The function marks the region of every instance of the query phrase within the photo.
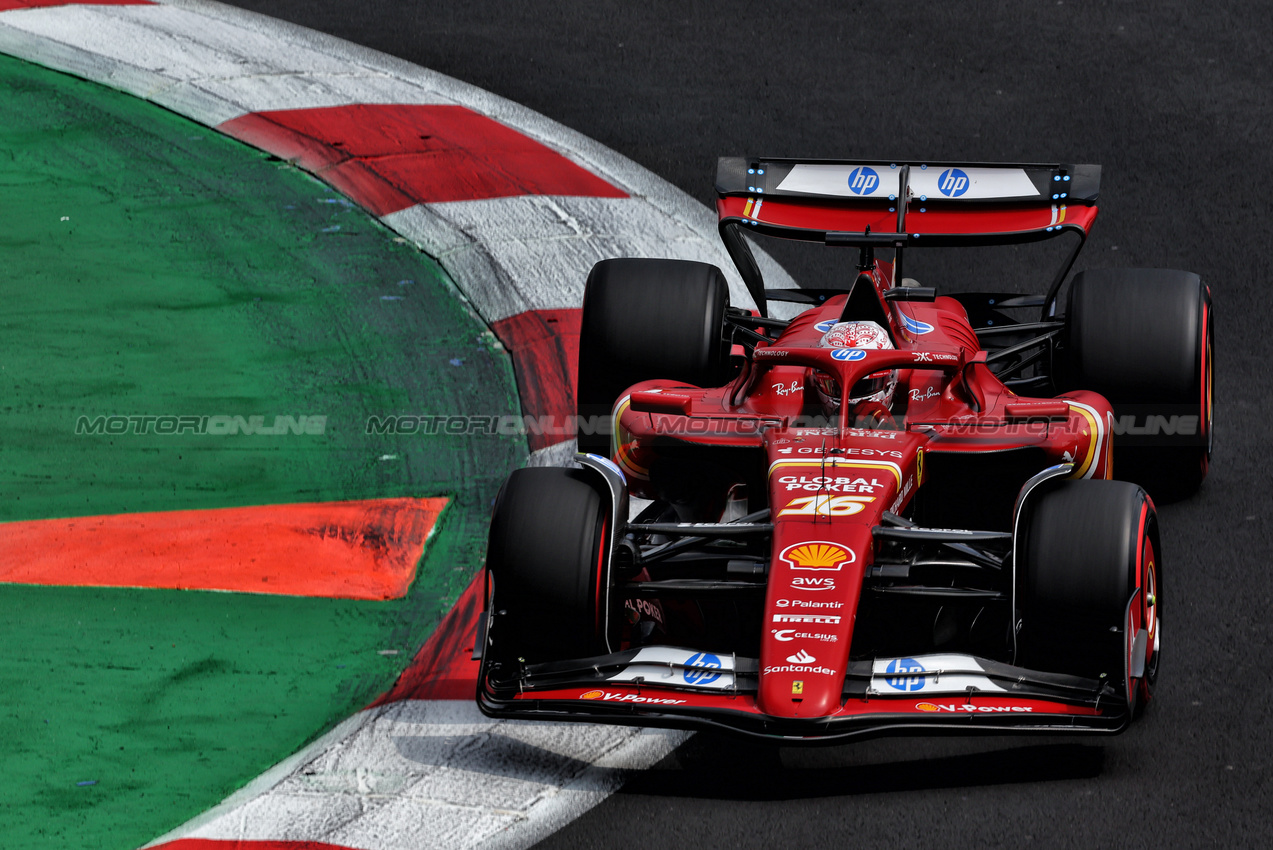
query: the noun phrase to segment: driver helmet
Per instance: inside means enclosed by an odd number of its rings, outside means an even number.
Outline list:
[[[891,350],[895,348],[886,330],[878,324],[870,321],[838,322],[826,332],[819,343],[822,348],[854,348],[868,350]],[[897,370],[872,374],[858,381],[850,392],[849,404],[854,405],[866,401],[877,402],[890,408],[898,377]],[[838,380],[833,376],[815,369],[811,374],[811,380],[824,408],[828,413],[839,410],[841,393]]]

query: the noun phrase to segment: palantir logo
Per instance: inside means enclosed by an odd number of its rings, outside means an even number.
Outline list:
[[[892,659],[886,668],[887,677],[885,681],[891,687],[900,691],[917,691],[923,688],[926,680],[924,676],[912,675],[925,672],[925,668],[915,660],[910,658]]]
[[[966,173],[957,168],[949,168],[939,176],[938,183],[939,192],[948,197],[959,197],[967,191],[970,182]]]
[[[851,191],[859,195],[871,194],[880,183],[878,173],[871,168],[866,166],[860,166],[851,172],[848,178],[848,186]]]
[[[716,681],[721,675],[721,661],[716,655],[709,653],[697,653],[689,658],[684,664],[685,668],[683,676],[686,683],[693,685],[706,685]]]

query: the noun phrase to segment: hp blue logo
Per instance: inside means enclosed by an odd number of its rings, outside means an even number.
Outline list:
[[[959,197],[967,191],[970,182],[966,173],[957,168],[946,169],[939,177],[938,182],[939,192],[948,197]]]
[[[864,195],[872,193],[880,184],[879,176],[871,167],[861,166],[852,171],[848,178],[848,188],[857,195]]]
[[[705,685],[716,681],[721,675],[721,661],[716,655],[708,653],[697,653],[689,658],[684,664],[685,668],[683,676],[686,683],[692,685]]]
[[[832,359],[840,361],[855,361],[864,359],[866,355],[866,351],[861,349],[849,348],[834,349],[831,353]]]
[[[886,667],[886,681],[889,686],[900,691],[917,691],[923,689],[926,679],[921,675],[914,675],[926,672],[924,667],[913,659],[909,658],[892,659]]]

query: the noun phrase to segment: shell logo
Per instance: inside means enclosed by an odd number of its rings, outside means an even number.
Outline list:
[[[581,694],[580,698],[590,700],[602,698],[604,695],[603,691],[598,690],[594,690]]]
[[[916,704],[916,708],[921,711],[928,712],[935,712],[940,710],[935,704],[924,702]]]
[[[822,541],[813,541],[790,546],[779,555],[780,559],[788,564],[794,569],[838,571],[845,565],[854,562],[855,556],[853,552],[838,544]]]

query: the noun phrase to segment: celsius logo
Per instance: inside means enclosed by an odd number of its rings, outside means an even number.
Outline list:
[[[886,681],[889,686],[899,691],[914,691],[922,689],[926,681],[925,677],[914,675],[926,672],[924,667],[913,659],[908,658],[892,659],[886,667]]]
[[[792,664],[813,664],[817,659],[802,649],[797,652],[797,653],[787,657],[787,661]]]
[[[686,683],[693,685],[707,685],[720,678],[721,661],[716,655],[709,653],[697,653],[689,658],[684,664],[685,669],[683,676]]]
[[[836,320],[832,319],[815,324],[814,329],[825,334],[836,324]]]
[[[957,168],[951,168],[943,172],[938,179],[938,187],[940,192],[947,197],[958,197],[965,193],[969,186],[969,179],[965,172]]]
[[[871,194],[879,184],[879,176],[871,167],[861,166],[852,171],[848,178],[848,188],[857,195]]]
[[[788,642],[797,639],[806,639],[815,640],[828,643],[836,643],[839,639],[837,635],[833,634],[803,632],[794,629],[773,629],[771,632],[776,640],[783,642]]]
[[[865,350],[853,348],[843,348],[839,349],[834,349],[831,353],[831,358],[840,361],[856,361],[864,359],[866,355]]]
[[[917,335],[921,335],[929,333],[934,330],[934,326],[930,324],[914,319],[904,314],[900,314],[903,325],[908,332]]]

